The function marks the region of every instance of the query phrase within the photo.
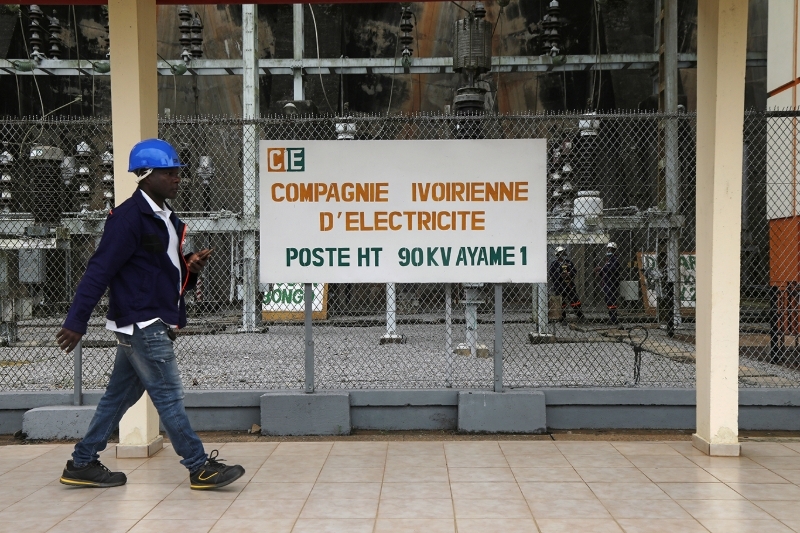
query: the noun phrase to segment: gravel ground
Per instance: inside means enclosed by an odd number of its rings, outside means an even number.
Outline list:
[[[523,315],[507,315],[504,327],[504,385],[511,388],[559,386],[584,387],[693,387],[695,382],[694,345],[667,337],[664,331],[650,327],[642,356],[639,383],[634,382],[634,348],[627,332],[611,332],[600,325],[575,330],[560,324],[555,327],[557,343],[530,344],[527,338],[532,326]],[[439,315],[399,324],[397,331],[407,336],[407,344],[378,344],[386,329],[381,324],[356,327],[352,323],[321,322],[314,325],[315,379],[317,389],[434,388],[491,388],[493,384],[493,359],[448,354],[445,346],[446,330]],[[229,325],[224,333],[181,335],[175,345],[186,389],[302,389],[304,381],[304,333],[302,325],[271,325],[268,333],[236,333],[236,326]],[[13,346],[0,348],[0,390],[48,390],[73,388],[73,357],[59,352],[50,339],[57,328],[56,323],[20,326],[19,339]],[[88,346],[83,351],[84,389],[103,388],[114,361],[113,337],[97,319],[86,336]],[[799,371],[743,357],[741,363],[746,370],[740,380],[742,386],[800,386]],[[478,328],[478,341],[492,349],[494,327],[491,316],[482,316]],[[453,347],[464,340],[464,324],[452,325]],[[360,323],[379,324],[379,316],[370,322],[362,317]],[[641,330],[632,335],[634,342],[641,340]],[[203,323],[194,323],[195,330],[203,330]]]

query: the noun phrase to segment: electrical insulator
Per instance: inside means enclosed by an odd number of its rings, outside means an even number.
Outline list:
[[[191,53],[194,58],[200,58],[204,55],[202,49],[203,39],[202,32],[204,27],[201,19],[198,13],[195,13],[191,27]]]
[[[180,36],[179,41],[183,49],[181,56],[185,61],[191,60],[191,50],[192,14],[187,4],[179,7],[178,15],[180,20],[179,25]]]
[[[39,60],[45,57],[41,50],[45,43],[46,31],[42,24],[43,23],[44,15],[38,5],[31,5],[29,8],[29,17],[30,21],[29,28],[29,42],[32,50],[30,54],[31,57]]]
[[[101,19],[103,23],[104,34],[101,38],[102,41],[105,41],[105,47],[108,52],[110,43],[109,34],[108,6],[104,4],[101,8]],[[107,56],[109,55],[107,51]]]
[[[401,18],[400,29],[403,34],[399,37],[399,41],[403,46],[402,55],[404,60],[408,60],[412,54],[413,50],[410,46],[413,41],[411,33],[413,29],[413,25],[411,21],[412,13],[409,6],[405,6],[401,8]]]
[[[539,25],[541,29],[540,40],[540,54],[553,56],[561,54],[561,37],[559,30],[563,23],[560,16],[560,6],[558,0],[552,0],[549,4],[545,15]]]
[[[56,14],[54,9],[52,17],[48,17],[49,25],[48,23],[49,43],[49,56],[53,59],[60,59],[62,54],[60,46],[61,42],[60,36],[61,32],[61,25],[59,19],[55,16]]]

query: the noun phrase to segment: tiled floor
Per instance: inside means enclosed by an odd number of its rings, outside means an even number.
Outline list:
[[[169,446],[151,459],[116,460],[109,449],[102,460],[108,467],[128,473],[128,485],[109,489],[73,489],[57,483],[60,472],[71,450],[71,445],[3,446],[0,467],[0,532],[207,533],[347,532],[354,533],[422,532],[426,533],[605,532],[800,532],[800,442],[746,442],[740,458],[708,458],[685,442],[549,442],[545,441],[345,442],[230,443],[214,446],[229,463],[240,463],[248,470],[244,479],[216,492],[190,491],[186,472]]]

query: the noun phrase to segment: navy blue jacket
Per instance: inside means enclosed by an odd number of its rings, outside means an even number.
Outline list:
[[[63,327],[81,334],[86,332],[89,319],[96,305],[109,287],[109,309],[106,317],[121,327],[158,318],[169,324],[186,327],[184,292],[195,287],[197,276],[189,272],[182,249],[187,227],[174,213],[169,214],[179,239],[180,270],[175,268],[167,253],[169,234],[162,218],[156,215],[139,189],[131,197],[109,212],[101,240],[80,282]]]

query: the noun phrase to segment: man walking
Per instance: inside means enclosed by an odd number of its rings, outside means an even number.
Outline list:
[[[600,278],[601,286],[611,323],[615,327],[619,327],[619,322],[617,314],[617,305],[619,292],[620,278],[620,264],[616,255],[617,249],[617,245],[613,242],[608,242],[606,249],[606,254],[604,262],[595,268],[595,272]]]
[[[182,457],[181,463],[190,471],[190,489],[215,489],[230,484],[245,473],[240,465],[228,466],[218,460],[216,450],[206,455],[202,442],[190,426],[183,403],[184,393],[173,349],[174,329],[186,326],[185,292],[193,288],[212,251],[207,249],[184,256],[181,251],[187,228],[176,216],[165,200],[176,198],[180,182],[179,171],[182,165],[174,148],[164,140],[150,139],[136,144],[130,153],[129,170],[137,175],[138,188],[130,198],[109,212],[101,241],[89,262],[63,326],[56,336],[59,347],[67,352],[72,351],[85,333],[91,312],[109,287],[109,305],[106,328],[115,332],[117,343],[116,359],[109,383],[83,439],[77,443],[60,479],[60,483],[80,487],[111,487],[126,484],[125,473],[109,471],[99,460],[99,455],[125,412],[147,391],[152,399],[176,453]]]
[[[548,275],[553,292],[562,298],[562,320],[566,319],[568,306],[574,310],[579,320],[583,320],[584,316],[581,308],[582,304],[578,295],[575,283],[575,278],[577,274],[577,270],[573,262],[566,257],[565,248],[558,246],[555,251],[555,260],[550,264]]]

